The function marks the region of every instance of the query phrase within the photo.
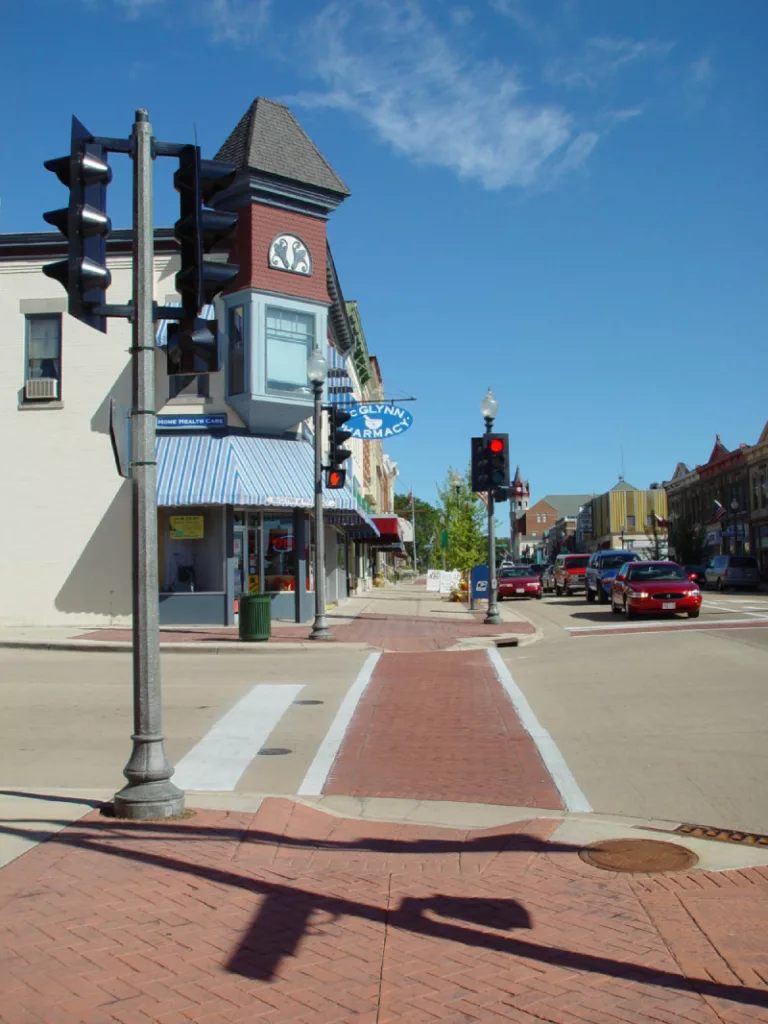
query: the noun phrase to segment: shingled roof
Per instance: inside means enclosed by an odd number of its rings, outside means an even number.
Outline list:
[[[349,190],[304,131],[288,107],[262,97],[257,97],[217,153],[215,158],[235,163],[239,169],[250,169],[281,177],[345,196],[350,195]]]

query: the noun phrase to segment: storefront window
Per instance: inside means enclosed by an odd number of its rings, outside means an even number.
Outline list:
[[[760,507],[763,508],[768,507],[768,471],[766,467],[762,467],[760,471]]]
[[[295,590],[296,580],[293,522],[293,517],[290,513],[278,514],[265,514],[263,520],[264,566],[265,590],[270,592]]]
[[[224,510],[218,507],[188,506],[177,508],[162,508],[158,510],[160,588],[161,592],[224,592]]]

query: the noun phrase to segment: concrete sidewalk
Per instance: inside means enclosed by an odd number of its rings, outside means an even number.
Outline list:
[[[327,617],[334,639],[334,644],[319,644],[308,640],[312,625],[273,621],[271,639],[264,643],[241,643],[236,627],[182,626],[160,628],[161,649],[167,653],[187,653],[226,654],[306,650],[319,651],[343,648],[354,650],[369,648],[404,651],[445,649],[466,644],[535,635],[535,630],[521,612],[505,607],[502,626],[485,626],[482,612],[471,613],[465,604],[451,602],[445,597],[425,592],[423,585],[409,583],[382,588],[349,598],[338,607],[330,610]],[[0,648],[62,650],[122,651],[131,650],[131,629],[124,627],[64,627],[0,628]]]
[[[558,817],[538,816],[485,830],[453,829],[337,817],[289,800],[267,799],[256,812],[201,810],[185,820],[141,825],[106,819],[94,812],[0,871],[0,1022],[35,1024],[169,1024],[251,1022],[545,1021],[554,1024],[738,1024],[768,1020],[768,868],[626,876],[589,867]]]

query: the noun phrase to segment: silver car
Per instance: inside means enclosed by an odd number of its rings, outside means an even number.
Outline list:
[[[760,580],[758,565],[756,558],[746,555],[721,555],[715,557],[705,570],[705,578],[707,587],[713,587],[721,591],[729,587],[742,587],[757,590]]]

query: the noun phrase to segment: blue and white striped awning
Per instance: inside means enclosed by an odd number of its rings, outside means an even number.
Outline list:
[[[158,324],[156,332],[156,343],[158,347],[167,347],[167,333],[169,320],[160,320]],[[216,320],[216,312],[213,303],[203,307],[199,315],[201,319],[212,320]],[[180,303],[173,302],[165,304],[170,307],[181,307]]]
[[[312,446],[303,441],[241,435],[215,436],[186,434],[157,436],[157,504],[168,507],[210,504],[311,509],[314,504],[314,454]],[[363,523],[379,533],[364,511],[358,507],[351,489],[325,490],[323,504],[330,512],[328,520],[359,527]]]

